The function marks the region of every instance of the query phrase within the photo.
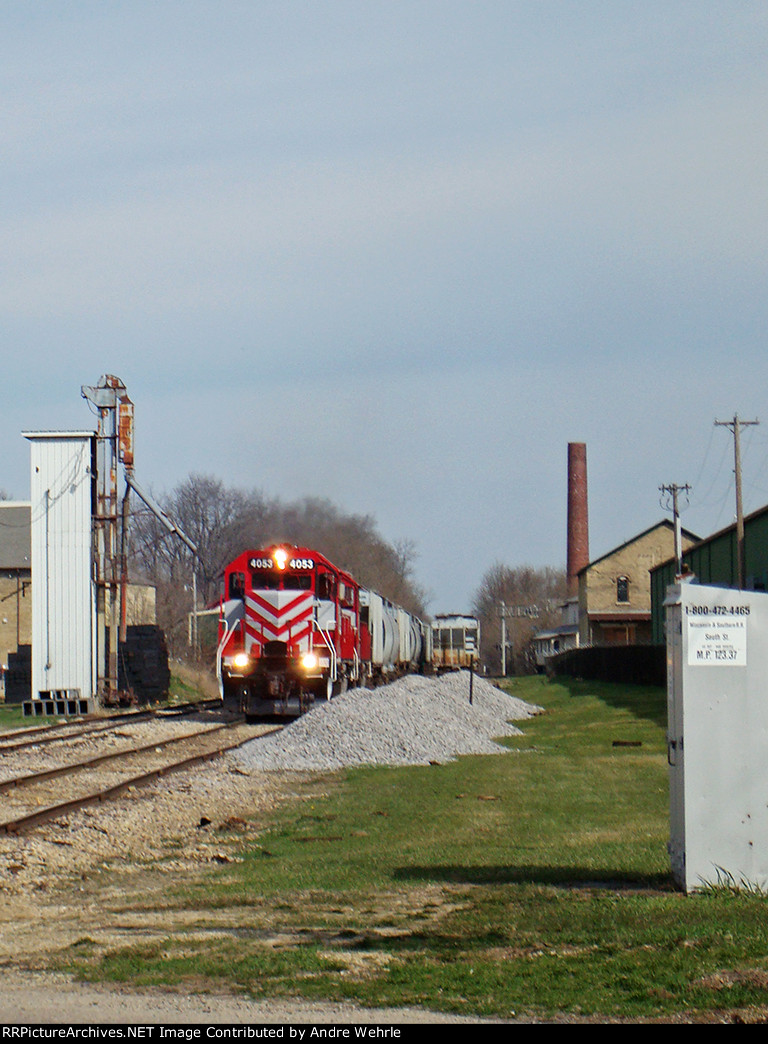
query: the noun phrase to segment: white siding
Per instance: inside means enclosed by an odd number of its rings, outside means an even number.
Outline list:
[[[94,606],[94,588],[92,580],[92,514],[91,473],[93,433],[73,432],[69,433],[24,433],[31,443],[31,551],[32,573],[32,699],[50,691],[77,690],[81,699],[95,697]]]

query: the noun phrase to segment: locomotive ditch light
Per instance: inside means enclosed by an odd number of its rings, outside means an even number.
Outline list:
[[[318,656],[313,652],[308,652],[302,658],[302,666],[307,670],[313,670],[317,668],[319,663]]]
[[[234,667],[239,669],[243,669],[248,667],[250,663],[250,658],[248,654],[243,652],[240,652],[235,655],[232,662]]]

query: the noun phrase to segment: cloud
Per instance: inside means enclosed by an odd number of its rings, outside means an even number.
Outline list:
[[[692,481],[717,412],[759,415],[764,375],[766,223],[765,38],[768,19],[763,5],[706,3],[505,3],[270,4],[132,3],[8,4],[0,12],[5,170],[0,298],[9,403],[0,422],[8,470],[0,485],[12,488],[19,429],[80,426],[88,421],[78,390],[107,371],[123,378],[137,407],[138,461],[144,483],[168,490],[194,469],[287,497],[320,491],[350,510],[375,514],[391,537],[408,536],[422,547],[426,583],[466,607],[468,587],[493,559],[555,564],[563,557],[565,444],[587,440],[591,464],[594,548],[604,550],[656,520],[658,483]]]

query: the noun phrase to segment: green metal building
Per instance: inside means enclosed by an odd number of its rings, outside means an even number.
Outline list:
[[[687,549],[682,556],[683,565],[700,583],[723,588],[738,588],[737,546],[736,527],[734,523]],[[768,505],[745,517],[743,551],[747,590],[768,591]],[[658,644],[665,644],[663,604],[668,586],[676,581],[676,561],[671,559],[650,570],[651,587],[652,641]]]

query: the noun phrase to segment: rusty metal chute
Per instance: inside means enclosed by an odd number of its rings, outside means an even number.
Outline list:
[[[134,476],[134,408],[123,382],[113,375],[104,375],[96,386],[81,386],[82,396],[93,405],[98,417],[93,467],[93,539],[94,576],[97,596],[98,691],[109,703],[118,696],[118,640],[125,643],[128,575],[127,560],[127,537],[129,522],[129,500],[132,489],[173,535],[178,536],[197,557],[197,547],[156,503],[137,483]],[[121,498],[118,479],[118,466],[123,465],[123,492]],[[197,608],[196,579],[193,570],[194,603]],[[112,639],[107,642],[107,630]]]

